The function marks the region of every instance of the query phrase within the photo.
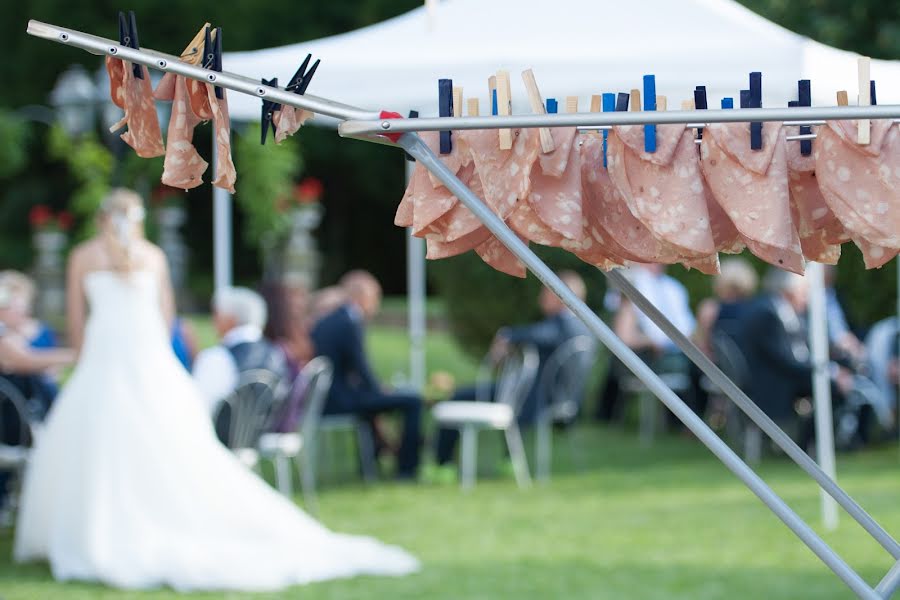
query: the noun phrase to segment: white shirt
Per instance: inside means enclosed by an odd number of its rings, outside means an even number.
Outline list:
[[[648,270],[640,267],[634,267],[629,270],[628,276],[635,288],[639,291],[674,324],[677,329],[686,336],[690,336],[693,332],[695,327],[695,320],[689,306],[687,292],[683,285],[672,277],[664,274],[656,275]],[[676,346],[661,329],[646,315],[638,309],[638,323],[641,330],[656,346],[672,350]]]
[[[239,371],[232,355],[227,348],[243,343],[252,343],[261,339],[262,333],[258,327],[249,325],[235,327],[226,333],[219,344],[199,352],[195,360],[192,373],[194,381],[209,404],[210,413],[214,415],[220,402],[236,389],[239,379]]]

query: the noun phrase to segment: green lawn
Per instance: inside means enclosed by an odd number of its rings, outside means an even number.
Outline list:
[[[510,479],[487,476],[468,494],[451,485],[381,483],[367,488],[353,482],[323,489],[320,499],[323,521],[336,530],[374,535],[407,548],[423,559],[424,569],[415,576],[399,579],[369,577],[320,584],[257,597],[334,599],[379,598],[500,598],[671,599],[850,599],[851,593],[792,534],[695,441],[676,436],[658,440],[654,448],[641,449],[633,432],[584,426],[557,444],[556,475],[550,484],[521,492]],[[900,532],[900,484],[897,448],[890,448],[838,457],[841,483],[891,532]],[[51,598],[65,600],[131,598],[152,600],[175,597],[171,592],[125,593],[85,584],[60,585],[52,581],[46,565],[20,567],[10,564],[11,533],[0,533],[0,597],[7,600]],[[876,581],[892,564],[885,552],[844,515],[838,531],[825,534],[825,539],[870,581]],[[762,469],[762,474],[795,509],[818,529],[818,489],[785,460],[773,458]],[[250,596],[231,593],[230,599]]]

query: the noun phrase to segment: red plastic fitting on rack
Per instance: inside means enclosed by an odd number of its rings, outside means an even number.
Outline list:
[[[382,110],[380,114],[380,119],[403,119],[402,115],[400,113],[387,111]],[[402,135],[402,133],[385,133],[380,135],[389,139],[393,142],[397,143]]]

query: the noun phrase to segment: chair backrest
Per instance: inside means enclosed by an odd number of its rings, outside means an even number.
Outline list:
[[[506,404],[512,407],[514,414],[518,415],[520,409],[535,382],[539,364],[539,355],[537,350],[531,343],[519,346],[511,346],[497,361],[495,369],[495,379],[494,402]]]
[[[750,370],[745,357],[739,346],[731,336],[722,332],[714,332],[711,343],[715,363],[729,379],[745,392],[750,380]]]
[[[548,357],[538,383],[541,400],[545,403],[540,409],[542,414],[550,415],[555,419],[570,421],[576,417],[585,393],[585,386],[587,377],[596,360],[597,344],[594,339],[586,335],[580,335],[571,338],[562,344]]]
[[[280,377],[276,374],[264,369],[254,369],[242,373],[236,389],[222,402],[222,411],[226,406],[229,411],[229,425],[227,445],[232,449],[255,448],[261,435],[269,431],[278,414],[284,398]]]
[[[315,434],[319,425],[327,396],[331,386],[333,374],[333,367],[328,357],[320,356],[311,360],[303,369],[298,377],[303,377],[306,383],[305,396],[305,406],[300,426],[300,433],[304,446]]]
[[[0,445],[17,446],[30,446],[32,442],[32,423],[28,416],[27,409],[27,401],[21,390],[6,378],[0,377]]]

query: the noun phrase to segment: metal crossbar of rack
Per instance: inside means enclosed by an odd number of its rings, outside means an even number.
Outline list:
[[[26,29],[31,35],[79,48],[98,55],[110,55],[155,69],[213,83],[221,87],[340,119],[338,130],[341,135],[400,146],[443,183],[534,275],[556,294],[584,322],[593,334],[717,456],[725,465],[859,597],[867,600],[889,598],[900,583],[900,544],[863,509],[732,382],[642,294],[618,271],[605,272],[606,277],[673,340],[678,347],[741,409],[893,557],[895,564],[876,586],[870,585],[852,568],[689,408],[626,344],[537,257],[481,199],[459,180],[414,132],[428,130],[489,129],[566,126],[594,128],[618,125],[682,123],[695,126],[717,122],[780,121],[788,125],[817,124],[830,119],[900,119],[900,105],[847,107],[601,113],[405,119],[384,118],[382,112],[366,110],[307,94],[300,95],[232,73],[212,71],[186,63],[177,57],[149,50],[136,50],[107,39],[32,20]]]

